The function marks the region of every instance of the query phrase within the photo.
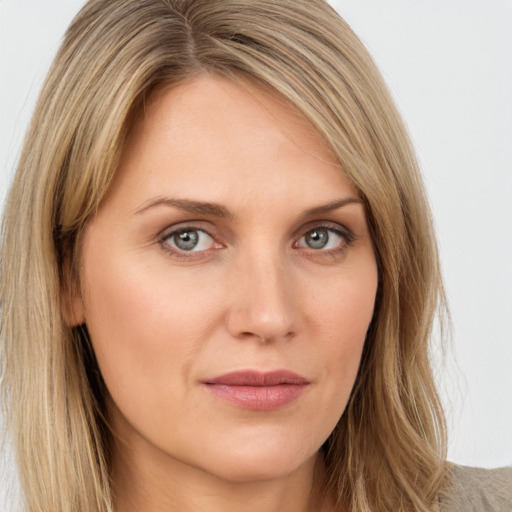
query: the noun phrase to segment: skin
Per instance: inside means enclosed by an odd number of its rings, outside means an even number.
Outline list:
[[[319,450],[345,409],[357,373],[366,334],[373,313],[378,271],[362,203],[340,168],[310,125],[280,98],[256,85],[203,75],[154,94],[134,126],[114,182],[84,234],[81,270],[81,293],[72,301],[71,322],[86,323],[109,394],[109,411],[115,437],[113,475],[117,511],[285,511],[332,510],[329,501],[321,501],[317,484],[324,468]],[[303,393],[290,403],[271,410],[249,410],[223,400],[210,391],[203,380],[233,371],[251,369],[262,371],[288,369],[308,379]],[[199,244],[189,251],[178,248],[177,228],[199,237]],[[325,247],[311,246],[316,228],[330,239]]]

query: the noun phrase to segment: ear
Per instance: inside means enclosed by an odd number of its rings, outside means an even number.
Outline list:
[[[81,325],[85,323],[85,315],[84,315],[82,299],[76,296],[72,296],[68,294],[63,294],[61,307],[63,316],[67,324],[71,327],[75,327]]]
[[[73,271],[73,265],[71,261],[71,256],[68,251],[64,259],[63,270],[63,281],[61,289],[61,312],[66,323],[71,327],[75,327],[85,323],[85,316],[80,283],[77,275],[78,273]]]

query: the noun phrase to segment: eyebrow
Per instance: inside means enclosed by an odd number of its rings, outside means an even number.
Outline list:
[[[186,212],[205,215],[210,215],[225,218],[232,218],[234,217],[233,213],[223,206],[216,203],[197,201],[165,197],[160,197],[146,203],[134,213],[139,214],[143,213],[149,209],[159,206],[166,206],[175,208]]]
[[[215,203],[165,197],[159,197],[145,203],[142,207],[135,212],[136,215],[141,214],[154,207],[163,206],[172,207],[186,212],[203,215],[209,215],[222,218],[227,218],[231,219],[235,217],[233,213],[225,207],[219,204]],[[355,197],[348,197],[342,199],[333,201],[307,210],[303,213],[304,218],[330,212],[350,204],[362,204],[361,200]]]
[[[309,209],[304,212],[305,217],[313,216],[321,214],[330,212],[334,210],[338,209],[350,204],[362,204],[362,202],[359,198],[353,197],[348,197],[340,200],[336,200],[320,206]]]

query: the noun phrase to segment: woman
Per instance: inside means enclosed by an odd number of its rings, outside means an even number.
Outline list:
[[[460,472],[446,465],[444,423],[429,364],[427,345],[434,313],[444,303],[436,248],[427,204],[408,137],[373,62],[349,28],[323,1],[97,1],[88,2],[71,26],[43,89],[7,205],[2,248],[2,356],[6,415],[14,434],[28,510],[269,510],[448,510],[456,506]],[[496,507],[505,507],[505,471],[486,477],[500,481]]]

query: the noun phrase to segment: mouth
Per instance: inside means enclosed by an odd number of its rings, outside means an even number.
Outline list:
[[[279,370],[268,372],[263,372],[252,370],[233,372],[202,381],[204,386],[216,396],[233,405],[243,409],[266,411],[284,407],[297,399],[311,383],[305,378],[293,372],[286,370]]]

